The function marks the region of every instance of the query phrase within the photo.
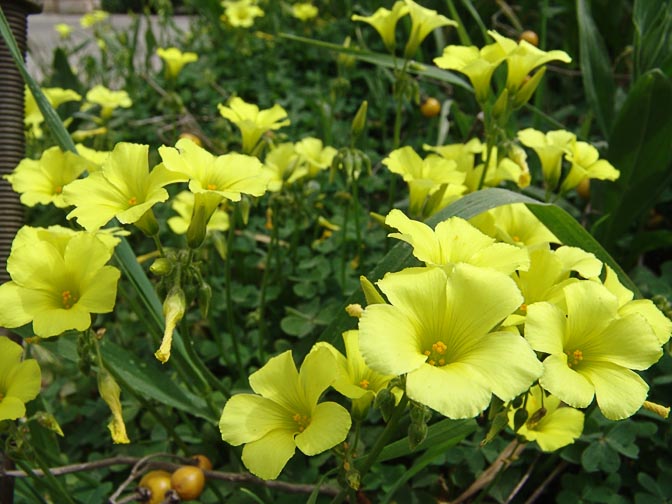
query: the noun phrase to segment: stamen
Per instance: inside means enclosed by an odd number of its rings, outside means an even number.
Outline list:
[[[520,237],[516,235],[512,236],[513,241],[517,243],[518,242],[520,242]]]
[[[442,356],[444,356],[448,348],[446,344],[440,340],[432,344],[431,350],[427,350],[422,353],[428,357],[427,363],[432,366],[444,366],[446,363],[446,359]]]
[[[292,419],[298,424],[298,428],[299,432],[303,432],[308,425],[309,425],[311,420],[310,417],[297,413],[293,415]]]
[[[136,205],[137,203],[137,199],[134,195],[133,197],[129,198],[128,202],[130,206],[131,205]]]
[[[54,190],[55,194],[61,194],[63,189],[62,186],[57,186]]]
[[[527,305],[524,303],[522,303],[519,308],[520,311],[524,313],[528,312],[527,311]]]
[[[365,389],[369,389],[368,388],[370,384],[369,380],[363,379],[359,382],[359,386]]]
[[[208,184],[206,187],[207,190],[215,190],[217,189],[217,185],[213,184]]]
[[[62,291],[62,303],[64,308],[66,309],[70,309],[78,300],[78,298],[72,294],[69,290],[66,290]]]
[[[583,359],[583,354],[581,350],[577,349],[576,349],[572,352],[565,352],[568,357],[567,363],[570,368],[571,368],[579,364]]]

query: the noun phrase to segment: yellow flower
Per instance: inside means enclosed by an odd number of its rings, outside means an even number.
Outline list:
[[[167,200],[169,196],[164,187],[169,184],[186,180],[185,176],[169,170],[162,165],[158,165],[150,173],[148,163],[148,145],[120,142],[115,147],[99,171],[92,173],[84,179],[74,181],[64,188],[64,196],[66,203],[77,207],[68,214],[69,219],[76,218],[79,224],[88,230],[97,230],[115,217],[123,224],[135,224],[147,234],[153,235],[152,228],[153,215],[150,209],[157,203]]]
[[[527,270],[530,262],[527,250],[504,243],[497,243],[495,239],[482,233],[467,221],[458,217],[453,217],[439,223],[434,230],[422,222],[411,220],[398,209],[393,209],[386,218],[385,224],[399,231],[387,236],[407,242],[412,246],[414,256],[429,266],[440,266],[449,271],[457,264],[465,263],[484,268],[491,268],[508,275],[517,270]]]
[[[347,437],[351,424],[351,418],[346,409],[336,403],[327,401],[319,402],[320,395],[335,381],[337,369],[334,357],[327,348],[318,348],[308,354],[298,373],[290,350],[271,359],[261,368],[249,377],[250,385],[255,394],[237,394],[230,398],[224,407],[219,424],[223,440],[235,446],[243,444],[242,461],[251,472],[262,479],[276,479],[297,448],[305,454],[310,456],[319,454],[339,444]]]
[[[528,128],[517,132],[518,138],[522,144],[534,150],[539,158],[546,188],[550,191],[554,191],[557,187],[562,173],[562,160],[563,154],[567,153],[571,144],[576,141],[576,137],[573,133],[563,130],[550,131],[545,134],[532,128]]]
[[[580,141],[574,141],[569,144],[565,157],[571,164],[569,172],[561,184],[561,191],[565,192],[577,187],[584,179],[615,180],[620,176],[620,172],[612,165],[607,160],[599,159],[599,154],[596,148],[592,145],[586,142]]]
[[[559,50],[554,50],[547,52],[538,48],[524,40],[517,42],[501,35],[493,29],[487,32],[496,42],[506,54],[507,70],[507,78],[506,87],[511,95],[517,94],[525,83],[527,76],[535,69],[552,61],[559,61],[565,63],[571,63],[571,57],[563,51]]]
[[[370,24],[380,35],[388,51],[394,53],[396,43],[395,38],[395,31],[398,20],[402,17],[408,14],[408,7],[403,1],[399,0],[393,5],[392,10],[381,7],[371,16],[352,15],[351,19],[354,21],[361,21]]]
[[[304,22],[317,17],[318,13],[318,8],[314,6],[311,2],[300,2],[292,5],[292,16]]]
[[[385,388],[394,376],[381,374],[369,368],[363,358],[359,348],[359,331],[352,330],[342,333],[345,346],[345,356],[333,346],[325,342],[317,342],[312,350],[324,347],[330,350],[335,357],[338,370],[336,379],[332,385],[334,389],[346,397],[352,400],[352,412],[355,417],[361,419],[365,417],[371,403],[379,391]],[[360,305],[359,310],[363,310]]]
[[[171,47],[166,49],[162,48],[157,48],[157,54],[165,63],[166,76],[173,79],[177,77],[184,66],[190,62],[194,62],[198,60],[198,55],[193,52],[187,52],[183,53],[178,49],[174,47]]]
[[[264,162],[264,172],[268,175],[269,179],[268,190],[272,192],[280,191],[284,184],[291,184],[304,176],[308,175],[308,167],[304,164],[299,164],[299,158],[296,152],[294,144],[289,141],[273,147],[266,155]]]
[[[100,23],[105,20],[109,17],[109,13],[105,11],[101,10],[93,10],[93,11],[84,15],[80,19],[80,25],[84,28],[88,28]]]
[[[69,151],[64,152],[57,146],[45,150],[39,160],[23,159],[11,174],[3,177],[10,182],[14,191],[21,194],[21,201],[24,205],[32,207],[38,204],[46,205],[52,202],[56,207],[63,208],[68,206],[63,197],[63,188],[68,184],[77,179],[85,170],[89,170],[93,167],[93,163]]]
[[[442,55],[434,59],[434,63],[440,68],[459,71],[467,76],[471,82],[478,102],[482,104],[486,102],[491,93],[490,83],[492,75],[497,67],[504,61],[506,54],[499,44],[490,44],[479,50],[476,46],[461,46],[451,45],[444,48]]]
[[[191,222],[195,200],[194,194],[189,191],[182,191],[173,199],[171,207],[175,211],[180,215],[168,218],[167,223],[173,232],[177,234],[185,234]],[[207,232],[214,231],[226,231],[229,227],[229,218],[227,213],[223,209],[219,208],[215,210],[207,224]]]
[[[413,57],[422,41],[433,31],[437,28],[445,26],[457,26],[456,22],[441,15],[437,11],[423,7],[412,0],[404,0],[411,18],[411,32],[404,51],[404,57],[409,58]]]
[[[322,140],[312,137],[307,137],[296,143],[294,149],[299,158],[300,163],[307,165],[308,169],[308,175],[312,177],[316,176],[320,171],[330,167],[333,159],[337,152],[336,149],[330,146],[323,146]]]
[[[97,85],[86,93],[86,99],[89,103],[101,106],[101,118],[109,118],[114,110],[119,107],[124,108],[128,108],[132,106],[132,101],[127,92],[123,90],[117,91],[113,91],[101,85]]]
[[[359,320],[359,336],[361,352],[368,366],[381,374],[406,375],[406,393],[410,399],[427,406],[450,418],[473,418],[487,408],[494,394],[504,401],[510,401],[529,388],[541,374],[543,368],[529,344],[517,333],[498,330],[500,322],[520,305],[523,298],[513,282],[506,274],[460,262],[449,275],[441,268],[409,268],[397,273],[389,273],[377,283],[391,304],[369,304]]]
[[[408,184],[410,189],[409,204],[409,210],[412,215],[426,217],[431,215],[459,197],[465,190],[463,183],[466,175],[458,170],[456,162],[452,160],[447,160],[439,156],[431,155],[423,159],[408,145],[391,152],[382,162],[391,172],[401,175]]]
[[[70,36],[73,30],[72,26],[69,25],[64,23],[59,23],[54,26],[55,31],[56,31],[59,35],[61,39],[68,39]]]
[[[621,316],[618,311],[618,299],[605,287],[597,282],[584,280],[566,285],[563,290],[564,302],[560,306],[545,302],[534,303],[528,307],[525,325],[525,337],[535,351],[548,355],[543,360],[544,372],[538,382],[543,388],[574,408],[586,408],[596,398],[600,410],[605,417],[612,420],[621,420],[634,414],[645,402],[649,386],[634,370],[641,371],[648,368],[662,356],[659,339],[645,317],[635,312]]]
[[[14,420],[24,416],[26,412],[25,403],[33,399],[38,395],[41,385],[41,373],[39,365],[35,359],[27,359],[22,361],[23,347],[6,337],[0,335],[0,423],[4,420]]]
[[[254,23],[255,18],[264,16],[264,12],[261,8],[257,6],[255,0],[223,0],[222,5],[225,9],[224,15],[227,22],[234,27],[241,27],[246,28],[251,27]]]
[[[98,387],[100,395],[107,404],[112,413],[113,417],[108,425],[114,444],[126,444],[131,443],[126,432],[126,428],[122,414],[122,408],[120,400],[120,395],[121,391],[119,386],[113,376],[104,368],[99,370],[97,377]]]
[[[34,97],[26,85],[25,89],[24,122],[25,126],[29,129],[35,138],[41,138],[43,134],[40,126],[44,122],[44,118],[36,102]],[[73,90],[58,88],[41,88],[52,107],[56,108],[63,103],[70,101],[78,101],[83,98]]]
[[[239,153],[229,153],[219,156],[215,156],[188,139],[180,139],[174,148],[164,146],[158,149],[166,169],[186,176],[189,180],[189,189],[195,196],[194,207],[190,224],[187,230],[187,243],[192,248],[200,247],[205,237],[207,223],[224,198],[233,201],[240,201],[243,193],[259,197],[266,191],[268,179],[262,168],[262,164],[257,158]]]
[[[583,433],[584,413],[576,409],[562,405],[560,399],[552,395],[545,394],[539,386],[533,386],[527,394],[524,405],[527,412],[527,419],[517,432],[521,436],[528,441],[536,441],[542,451],[548,452],[557,450],[574,442]],[[509,410],[509,426],[514,429],[514,416],[517,410]]]
[[[32,321],[34,333],[41,338],[55,336],[71,329],[83,331],[90,327],[93,313],[107,313],[112,311],[115,303],[117,284],[120,274],[118,269],[105,265],[114,253],[109,241],[103,241],[94,234],[85,232],[62,232],[57,229],[35,232],[17,233],[6,266],[12,280],[0,286],[0,326],[11,328],[20,327]]]
[[[228,106],[221,104],[218,105],[218,110],[222,116],[232,122],[240,129],[242,138],[242,151],[247,154],[251,153],[261,137],[266,131],[276,130],[291,123],[284,108],[276,103],[271,109],[260,110],[257,105],[248,103],[238,97],[234,97],[229,100]]]

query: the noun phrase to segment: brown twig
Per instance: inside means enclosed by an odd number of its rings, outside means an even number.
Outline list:
[[[510,493],[506,500],[504,504],[508,504],[513,501],[513,500],[518,493],[527,482],[540,457],[538,454],[535,459],[530,465],[528,469],[514,488]]]
[[[193,459],[166,454],[154,454],[142,458],[126,456],[118,456],[106,459],[51,468],[50,473],[56,476],[117,465],[134,465],[129,477],[119,488],[123,491],[138,475],[149,469],[161,469],[172,471],[187,463],[193,463]],[[263,480],[249,473],[234,473],[218,471],[204,471],[207,479],[224,481],[235,484],[246,484],[261,485],[271,489],[291,493],[311,494],[315,489],[315,485],[305,484],[297,484],[281,481]],[[17,478],[23,478],[31,476],[24,471],[18,470],[3,471],[2,476]],[[338,495],[339,489],[324,484],[319,490],[321,494],[329,496]],[[149,461],[157,456],[178,458],[183,463],[174,463],[162,461]],[[121,503],[116,500],[121,493],[119,489],[110,498],[110,503]],[[34,475],[39,476],[44,476],[43,470],[35,470]]]
[[[554,479],[570,464],[566,461],[562,461],[537,488],[533,494],[525,501],[525,504],[533,504],[537,499],[544,492],[546,488],[551,482]]]
[[[527,444],[514,440],[506,446],[491,465],[461,494],[449,504],[460,504],[484,488],[496,477],[498,473],[506,468],[512,460],[515,460],[524,449]]]

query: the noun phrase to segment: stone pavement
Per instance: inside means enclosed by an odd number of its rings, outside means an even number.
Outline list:
[[[45,70],[51,67],[54,49],[58,46],[74,47],[88,40],[91,41],[82,52],[70,57],[69,62],[76,73],[79,59],[86,54],[97,53],[99,49],[93,37],[91,28],[82,28],[79,23],[81,14],[64,14],[42,13],[28,16],[28,48],[27,63],[30,74],[39,80],[44,76]],[[116,28],[122,29],[130,26],[132,20],[130,16],[113,14],[109,18],[112,25]],[[66,24],[73,28],[69,41],[63,41],[55,29],[56,25],[61,23]],[[189,16],[174,16],[173,18],[178,28],[185,31],[189,28]],[[150,16],[151,22],[156,34],[157,34],[158,21],[156,16]],[[144,52],[142,45],[136,53],[139,59],[143,58]],[[140,44],[144,44],[144,34],[140,33],[138,39]],[[157,67],[161,66],[157,58]],[[146,26],[143,19],[142,26]]]

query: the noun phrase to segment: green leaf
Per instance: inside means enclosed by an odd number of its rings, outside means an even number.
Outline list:
[[[596,27],[592,17],[589,0],[577,0],[576,9],[579,32],[580,63],[584,86],[588,102],[595,114],[599,126],[604,136],[609,137],[610,127],[612,123],[614,112],[614,103],[615,85],[612,70],[610,66],[610,59],[603,40]]]
[[[474,420],[454,420],[446,419],[429,427],[429,432],[426,439],[413,451],[416,452],[424,447],[426,451],[415,459],[412,465],[401,477],[397,478],[380,503],[384,504],[389,502],[400,487],[430,464],[440,456],[444,455],[447,450],[460,442],[470,434],[475,431],[477,425]],[[385,448],[381,454],[380,461],[384,460],[393,451],[391,448],[386,455],[388,448],[398,446],[399,440]],[[408,445],[408,438],[400,441],[406,443],[406,448],[410,449]]]
[[[588,472],[594,472],[602,470],[608,473],[615,472],[620,465],[620,456],[608,445],[602,441],[598,441],[589,445],[584,451],[581,458],[581,463],[584,469]]]
[[[672,181],[672,142],[672,80],[657,70],[652,70],[639,78],[631,90],[615,121],[606,158],[620,171],[620,177],[613,183],[599,185],[595,190],[594,207],[604,214],[609,214],[609,218],[596,228],[596,235],[608,249],[612,249],[615,243],[637,220],[645,218],[665,187]]]
[[[382,462],[406,456],[412,453],[419,453],[423,451],[432,451],[438,446],[444,443],[449,443],[456,444],[476,430],[477,425],[474,419],[462,420],[444,419],[433,424],[428,427],[428,433],[426,439],[421,443],[412,451],[409,446],[408,437],[403,438],[388,445],[383,449],[376,462]]]
[[[312,45],[350,55],[360,60],[380,66],[393,69],[397,68],[399,64],[399,58],[394,58],[390,55],[382,54],[351,47],[347,47],[340,45],[285,33],[280,33],[278,36],[285,39]],[[473,92],[473,90],[469,83],[451,72],[444,70],[432,65],[427,65],[411,60],[410,60],[405,69],[410,73],[430,78],[449,83]]]
[[[649,0],[635,0],[633,10],[633,22],[635,30],[634,37],[634,67],[637,77],[654,68],[659,68],[669,77],[672,73],[672,2],[653,2]]]
[[[160,366],[153,356],[136,356],[108,339],[100,346],[106,366],[114,375],[119,377],[125,384],[144,397],[178,409],[211,422],[216,423],[218,419],[211,415],[204,399],[189,392],[171,380],[170,386],[166,386],[166,373]]]

